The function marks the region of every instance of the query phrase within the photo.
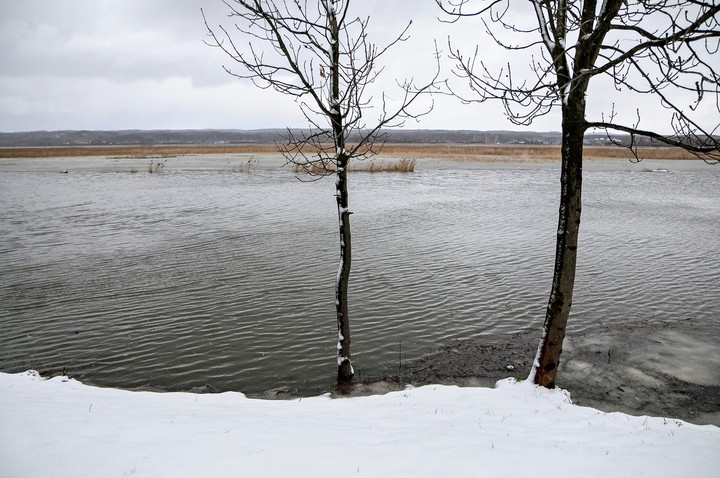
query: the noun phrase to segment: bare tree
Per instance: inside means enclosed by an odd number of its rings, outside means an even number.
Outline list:
[[[456,74],[467,81],[473,93],[467,101],[501,100],[509,120],[518,125],[528,125],[537,118],[559,108],[562,122],[561,189],[554,273],[541,340],[529,379],[542,386],[554,386],[573,295],[581,208],[583,141],[586,130],[597,129],[626,133],[631,137],[629,144],[635,159],[639,160],[636,138],[642,137],[689,151],[710,163],[720,160],[719,127],[720,113],[720,4],[715,0],[642,0],[631,2],[624,0],[532,0],[520,4],[506,0],[483,1],[459,0],[447,2],[436,1],[453,22],[465,17],[479,17],[489,35],[504,49],[520,53],[527,73],[516,75],[511,63],[495,72],[475,53],[467,56],[451,46],[451,57],[457,65]],[[639,106],[628,124],[618,115],[613,104],[596,120],[587,119],[586,100],[590,86],[603,80],[610,80],[617,90],[633,92],[638,105],[653,99],[669,113],[667,131],[643,129]],[[701,109],[710,110],[709,120],[700,114]]]
[[[334,174],[340,238],[340,260],[336,280],[336,311],[338,331],[337,356],[338,382],[350,382],[354,373],[351,362],[348,291],[351,263],[350,211],[348,201],[348,162],[373,156],[387,139],[381,128],[401,126],[407,118],[416,118],[429,112],[433,104],[412,113],[409,108],[424,94],[432,91],[439,69],[431,81],[418,86],[411,79],[398,84],[400,99],[393,101],[383,94],[376,102],[368,92],[382,71],[377,62],[389,49],[406,39],[410,23],[383,48],[368,41],[368,19],[350,15],[350,0],[224,0],[233,23],[231,30],[222,25],[212,29],[203,13],[210,40],[206,43],[222,50],[239,68],[238,72],[225,66],[227,73],[241,79],[250,79],[259,88],[271,88],[296,100],[309,124],[309,130],[298,133],[288,130],[288,143],[278,145],[287,161],[313,175],[322,176]],[[374,107],[379,111],[374,123],[367,126],[364,112]]]

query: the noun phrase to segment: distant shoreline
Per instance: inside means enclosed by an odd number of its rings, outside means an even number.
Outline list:
[[[221,145],[169,145],[63,146],[37,147],[8,147],[0,148],[0,158],[15,159],[86,157],[105,157],[141,159],[155,157],[169,157],[193,155],[264,154],[278,154],[278,148],[272,144],[225,144]],[[426,144],[388,143],[380,151],[379,156],[448,159],[458,161],[480,161],[484,162],[505,161],[560,161],[560,145],[536,145],[498,144],[500,145],[439,143]],[[674,160],[698,159],[689,153],[675,148],[661,147],[644,147],[639,150],[640,156],[647,159]],[[608,146],[585,146],[585,159],[627,159],[633,156],[627,148]]]

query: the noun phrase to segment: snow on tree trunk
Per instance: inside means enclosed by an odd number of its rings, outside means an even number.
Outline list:
[[[340,260],[336,283],[336,303],[338,334],[337,352],[338,356],[338,382],[343,383],[351,380],[354,373],[350,359],[350,332],[348,308],[348,288],[351,263],[351,251],[350,212],[348,208],[347,171],[347,159],[344,153],[340,153],[338,157],[336,187],[336,193],[338,212],[340,239]]]
[[[351,363],[350,344],[350,331],[348,307],[348,289],[351,264],[351,253],[350,212],[348,208],[347,168],[349,159],[345,150],[345,130],[343,126],[343,117],[339,109],[340,87],[340,42],[338,25],[333,2],[326,6],[332,40],[330,45],[332,58],[331,63],[331,119],[336,150],[336,196],[338,212],[340,240],[340,260],[336,282],[336,306],[338,333],[337,355],[338,373],[338,383],[345,383],[352,380],[354,373]]]
[[[581,214],[581,199],[584,123],[584,101],[570,100],[563,108],[562,166],[561,175],[561,191],[554,272],[552,286],[547,308],[542,337],[529,379],[539,385],[551,388],[555,387],[555,379],[560,361],[560,357],[572,300],[575,277],[578,240]]]

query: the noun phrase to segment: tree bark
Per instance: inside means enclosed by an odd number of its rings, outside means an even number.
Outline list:
[[[349,159],[345,151],[345,132],[343,126],[343,118],[339,103],[340,89],[340,46],[339,29],[333,3],[331,3],[326,6],[331,34],[331,96],[330,101],[331,119],[336,149],[336,197],[338,213],[340,240],[340,261],[336,281],[336,309],[338,333],[337,353],[338,375],[338,383],[346,383],[352,380],[354,373],[351,363],[350,344],[350,331],[348,307],[348,289],[351,264],[351,250],[350,213],[348,206],[347,168]]]
[[[563,110],[562,160],[561,179],[561,191],[553,282],[547,308],[542,337],[530,377],[536,384],[550,388],[554,387],[572,301],[576,267],[577,250],[581,212],[583,139],[585,130],[585,104],[582,96],[578,98],[568,98]]]
[[[350,346],[350,332],[348,308],[348,288],[351,263],[351,238],[349,217],[351,213],[348,208],[347,169],[347,159],[344,153],[340,153],[338,157],[336,187],[336,193],[339,223],[340,241],[340,260],[336,283],[336,303],[338,334],[338,343],[337,347],[338,359],[338,383],[344,383],[350,381],[354,373],[351,363]]]

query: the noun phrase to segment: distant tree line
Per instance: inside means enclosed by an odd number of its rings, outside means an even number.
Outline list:
[[[34,147],[136,145],[179,145],[246,144],[272,144],[287,139],[288,129],[234,130],[209,130],[127,130],[105,131],[72,130],[60,131],[43,131],[0,133],[0,147]],[[561,132],[448,130],[394,129],[386,131],[388,142],[402,144],[504,144],[561,145]],[[624,134],[611,135],[587,133],[585,137],[585,145],[597,145],[630,144],[630,135]],[[634,140],[638,146],[665,146],[641,135]],[[357,142],[359,137],[357,132],[349,136],[348,141]],[[291,130],[292,135],[299,136],[303,134],[303,130]]]

